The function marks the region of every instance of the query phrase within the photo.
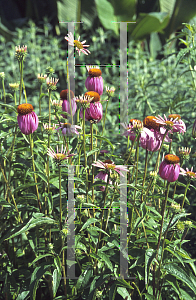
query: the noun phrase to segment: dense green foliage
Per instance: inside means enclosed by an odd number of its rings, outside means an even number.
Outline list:
[[[44,171],[47,164],[47,150],[49,137],[46,131],[41,130],[41,124],[49,121],[47,84],[43,84],[41,104],[42,116],[39,115],[39,98],[40,88],[37,78],[38,73],[46,74],[46,67],[52,67],[55,71],[52,77],[59,78],[56,91],[52,91],[51,100],[60,99],[60,91],[67,88],[67,43],[63,36],[53,38],[50,25],[46,23],[43,31],[30,22],[28,28],[17,30],[17,37],[8,43],[1,35],[0,52],[0,71],[6,74],[1,86],[0,127],[1,165],[0,210],[0,265],[0,299],[41,299],[66,299],[63,280],[62,255],[67,255],[67,230],[66,217],[67,213],[68,173],[66,166],[61,168],[51,159],[49,181],[50,191],[48,191],[48,173]],[[136,156],[132,154],[129,163],[137,165],[138,174],[137,183],[133,165],[129,169],[132,178],[128,185],[128,235],[131,229],[131,234],[128,249],[129,273],[135,280],[114,279],[110,277],[120,276],[119,247],[119,212],[116,208],[119,204],[119,187],[115,186],[115,190],[109,187],[108,194],[99,191],[98,186],[108,184],[99,182],[90,186],[88,195],[91,203],[91,194],[94,187],[97,211],[89,218],[88,209],[82,209],[82,204],[86,207],[91,207],[86,201],[86,170],[82,165],[79,177],[75,174],[75,184],[76,212],[75,216],[76,274],[78,280],[67,280],[67,299],[73,300],[92,299],[148,299],[196,299],[195,234],[195,182],[192,180],[186,195],[187,179],[181,175],[176,183],[171,183],[167,201],[167,205],[160,246],[157,251],[162,216],[161,205],[164,201],[168,185],[157,175],[153,183],[153,188],[142,203],[141,194],[148,189],[148,185],[152,177],[149,172],[153,171],[157,157],[157,151],[150,157],[144,187],[142,187],[146,151],[134,144],[135,152],[139,149],[139,159],[137,164]],[[114,160],[116,165],[124,165],[128,156],[127,149],[127,138],[119,134],[119,124],[134,118],[142,121],[148,115],[180,114],[187,127],[186,134],[174,134],[170,151],[168,143],[163,145],[160,160],[168,152],[179,155],[178,147],[188,147],[192,149],[189,160],[184,161],[183,167],[195,170],[195,140],[192,136],[192,128],[196,117],[195,104],[196,77],[194,68],[195,56],[194,40],[195,32],[194,27],[184,28],[186,50],[177,53],[170,49],[170,43],[165,45],[162,60],[155,59],[138,43],[130,42],[128,46],[128,120],[119,120],[119,39],[114,39],[112,32],[98,28],[92,36],[82,33],[80,41],[87,40],[91,52],[89,56],[75,54],[75,67],[76,96],[86,93],[85,82],[87,75],[85,64],[100,65],[105,86],[114,86],[116,90],[108,105],[105,127],[104,138],[100,137],[102,133],[103,121],[93,126],[97,129],[98,145],[102,139],[102,149],[107,149],[110,153],[98,156],[99,160],[110,159]],[[39,127],[33,134],[34,145],[32,156],[29,137],[22,134],[18,128],[16,111],[18,104],[19,92],[16,93],[17,103],[15,107],[13,94],[9,88],[9,83],[21,82],[18,63],[15,57],[15,49],[16,45],[27,45],[28,54],[25,59],[23,76],[28,102],[32,104],[39,118]],[[82,133],[77,137],[66,137],[68,145],[76,155],[73,159],[73,165],[78,164],[79,156],[81,165],[85,163]],[[88,158],[88,165],[91,173],[91,163],[94,153],[90,151],[90,124],[86,121],[86,151]],[[103,199],[107,196],[106,207],[112,203],[112,210],[106,231],[102,216]],[[64,144],[63,136],[55,132],[51,136],[51,146],[56,152],[56,145]],[[103,229],[102,241],[105,245],[95,251],[101,229]],[[39,188],[42,211],[37,207],[37,197],[35,186]],[[183,212],[171,207],[171,203],[182,205],[184,198],[185,203]],[[52,122],[58,124],[55,112],[52,108]],[[32,157],[34,157],[36,172],[32,169]],[[63,207],[59,206],[59,197],[62,197]],[[25,104],[25,97],[23,93],[21,102]],[[38,185],[33,180],[36,173]],[[106,210],[104,215],[105,221],[108,217]],[[105,92],[101,99],[107,99]],[[106,101],[102,106],[105,112]],[[59,189],[59,175],[61,188]]]

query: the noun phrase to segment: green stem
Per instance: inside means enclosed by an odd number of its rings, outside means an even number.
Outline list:
[[[10,183],[11,171],[11,165],[13,156],[15,143],[17,132],[17,126],[16,124],[15,129],[14,136],[12,144],[12,150],[11,155],[9,159],[9,166],[8,181],[8,187]],[[7,187],[5,198],[6,200],[8,189]]]
[[[93,123],[90,123],[91,138],[91,150],[93,150]],[[93,184],[94,180],[94,166],[92,166],[92,179],[91,183]],[[94,187],[92,187],[92,203],[94,203]],[[92,164],[93,162],[93,153],[92,155]],[[94,213],[93,214],[94,216]]]
[[[146,149],[145,164],[144,175],[143,179],[142,186],[143,188],[145,184],[146,175],[147,171],[147,162],[148,154],[148,150]],[[141,202],[143,202],[143,189],[142,191],[141,198]]]
[[[4,82],[4,78],[2,78],[2,84],[3,90],[4,100],[4,104],[6,104],[6,98],[5,89]],[[5,113],[6,111],[6,106],[5,108]]]
[[[48,195],[50,191],[50,176],[49,161],[49,157],[47,154],[47,160],[46,171],[48,182],[47,181],[48,185]],[[48,136],[48,148],[50,148],[51,135],[49,133]]]
[[[164,220],[164,216],[167,202],[169,191],[170,186],[170,182],[167,182],[167,189],[165,193],[165,200],[162,205],[162,219],[161,224],[159,237],[157,247],[157,255],[158,257],[158,252],[160,245],[161,238],[162,236],[162,232]]]
[[[59,200],[60,214],[60,230],[62,230],[62,203],[61,188],[61,168],[59,165]]]
[[[25,86],[24,84],[24,80],[22,80],[23,82],[23,86],[25,98],[25,102],[27,103],[27,98]]]
[[[20,87],[19,100],[19,104],[20,106],[22,92],[22,88],[23,76],[23,59],[20,63],[19,61],[20,76]]]
[[[186,196],[190,183],[190,182],[191,181],[189,177],[188,180],[185,190],[182,204],[181,211],[182,211],[184,204]]]
[[[160,272],[163,259],[164,250],[165,242],[166,237],[170,226],[175,214],[173,212],[173,214],[170,220],[164,235],[163,243],[162,247],[161,258],[159,265],[158,275],[158,279],[157,281],[159,284],[160,276]],[[158,290],[161,294],[161,290],[162,284],[161,286],[157,288],[157,293],[155,294],[158,294]],[[159,295],[159,297],[160,297],[160,293]]]
[[[86,198],[88,204],[88,178],[87,163],[86,153],[85,144],[85,110],[83,107],[83,139],[84,155],[85,164],[86,178]]]
[[[14,91],[14,95],[15,107],[17,104],[16,95],[16,91]]]
[[[67,61],[67,78],[68,88],[69,100],[68,98],[70,107],[71,119],[71,123],[73,126],[73,120],[72,107],[71,102],[70,87],[70,82],[69,75],[68,62],[68,58]]]
[[[161,151],[163,146],[164,140],[168,132],[168,131],[167,129],[163,137],[163,138],[158,154],[156,162],[154,169],[154,171],[155,173],[158,165],[158,164],[160,156]],[[146,191],[144,201],[145,201],[147,196],[152,184],[153,180],[153,177],[150,181],[150,182]]]
[[[2,172],[6,185],[9,190],[11,196],[15,207],[18,214],[19,219],[22,224],[23,222],[20,215],[16,202],[10,188],[7,180],[3,169],[0,163],[0,168]]]
[[[126,162],[125,163],[126,166],[131,155],[134,144],[137,138],[137,136],[136,136],[133,142],[130,150],[129,155]],[[129,137],[128,136],[128,138],[129,138]]]
[[[37,183],[37,177],[35,171],[35,164],[34,160],[33,147],[33,137],[31,133],[29,136],[30,142],[30,146],[32,161],[33,170],[34,174],[34,180],[36,184],[35,186],[37,197],[38,205],[40,212],[41,213],[42,213],[42,209],[40,200],[38,188]]]
[[[51,91],[49,88],[49,104],[48,102],[49,110],[49,126],[51,126]]]
[[[134,193],[133,206],[131,211],[130,226],[130,230],[129,235],[127,240],[127,244],[128,244],[131,236],[133,225],[133,217],[134,209],[136,198],[136,189],[135,189]],[[136,188],[137,182],[138,173],[138,169],[139,153],[139,141],[140,135],[138,135],[137,138],[136,156],[136,171],[135,184],[135,188]]]
[[[109,181],[110,177],[110,172],[108,175],[107,182],[104,194],[103,195],[103,203],[104,201],[103,207],[101,221],[101,229],[103,228],[104,214],[104,210],[107,196],[108,190]],[[99,245],[101,238],[101,232],[99,232],[99,236],[98,241],[96,248],[96,253],[97,255]],[[97,263],[97,258],[95,261],[94,269],[96,269]]]
[[[108,99],[105,111],[104,120],[104,122],[102,130],[102,135],[101,135],[102,137],[105,130],[105,124],[107,112],[108,104],[109,104],[110,96],[108,96]],[[103,140],[100,141],[99,152],[100,152],[102,141]]]
[[[41,117],[41,101],[40,97],[42,93],[42,82],[40,85],[39,101],[39,114]]]

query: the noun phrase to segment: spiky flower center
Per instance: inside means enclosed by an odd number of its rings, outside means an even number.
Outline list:
[[[90,77],[100,77],[102,74],[101,70],[96,68],[93,68],[89,70],[88,73]]]
[[[180,158],[178,156],[171,154],[167,154],[164,159],[165,159],[165,161],[171,164],[176,164],[180,162]]]
[[[170,126],[173,126],[175,124],[171,121],[165,121],[166,124]]]
[[[25,104],[20,104],[17,109],[17,112],[21,115],[25,115],[31,113],[34,109],[32,105],[33,104],[23,103]]]
[[[63,126],[65,128],[70,128],[71,126],[71,124],[69,123],[64,123]]]
[[[61,153],[57,153],[56,155],[56,159],[59,160],[61,160],[65,158],[66,156],[66,155]]]
[[[134,119],[130,119],[129,123],[132,125],[138,124],[138,125],[142,123],[140,120]]]
[[[173,118],[174,119],[179,118],[177,120],[181,119],[181,116],[177,114],[171,114],[167,117],[170,119]]]
[[[113,164],[113,162],[109,159],[108,159],[103,162],[106,164],[107,164],[107,168],[110,169],[115,169],[115,164]]]
[[[147,116],[143,121],[144,128],[145,127],[149,129],[153,129],[158,130],[160,126],[156,121],[154,116]]]
[[[60,98],[64,100],[67,100],[69,96],[69,92],[67,88],[66,90],[62,90],[60,93]],[[72,100],[74,98],[74,94],[72,90],[70,90],[70,96]]]
[[[75,46],[79,49],[83,49],[83,44],[77,40],[74,40],[74,46]]]
[[[191,177],[195,177],[196,174],[193,172],[189,171],[188,170],[187,175]]]
[[[91,103],[98,102],[100,101],[100,96],[97,92],[91,91],[89,91],[85,93],[84,96],[88,96],[94,99],[91,100]]]

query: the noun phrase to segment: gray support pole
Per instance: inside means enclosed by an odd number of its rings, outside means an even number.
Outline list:
[[[75,226],[74,222],[75,214],[74,204],[75,206],[74,191],[74,166],[72,165],[68,165],[68,199],[67,203],[68,211],[68,226],[67,245],[67,278],[72,279],[76,279],[79,277],[75,277]]]
[[[72,46],[68,44],[68,64],[69,74],[70,88],[73,92],[75,96],[75,65],[74,50],[73,46]],[[70,31],[73,35],[74,37],[74,22],[69,22],[68,25],[68,33],[70,33]],[[75,123],[75,114],[73,117],[73,126]],[[69,123],[71,123],[71,117],[69,117],[68,120]],[[68,85],[68,83],[66,84]],[[68,86],[66,87],[68,88]],[[69,100],[68,98],[67,100]]]
[[[127,61],[127,22],[120,22],[120,123],[124,122],[128,123],[128,80]],[[120,125],[120,134],[124,133],[124,129],[122,125]]]

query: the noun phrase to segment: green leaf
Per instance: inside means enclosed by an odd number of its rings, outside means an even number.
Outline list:
[[[136,0],[123,0],[119,1],[113,0],[109,0],[112,5],[113,6],[115,15],[122,17],[122,15],[125,15],[127,20],[131,21],[131,19],[134,15],[136,10]]]
[[[88,283],[90,279],[93,275],[93,271],[91,266],[88,265],[85,270],[79,277],[77,282],[76,285],[77,290],[83,289]]]
[[[47,94],[43,93],[42,92],[39,98],[39,102],[44,96],[47,96]]]
[[[106,141],[109,145],[110,143],[111,148],[112,146],[112,151],[114,151],[114,146],[107,138],[97,135],[94,134],[94,137],[101,140]]]
[[[59,22],[72,22],[77,20],[77,16],[78,0],[58,0],[57,2],[58,18]],[[67,26],[67,23],[61,23],[60,26]]]
[[[192,289],[195,294],[196,294],[196,288],[192,281],[191,279],[190,281],[190,277],[182,268],[175,264],[170,264],[168,265],[164,265],[163,268],[170,274],[183,282]]]
[[[25,300],[28,295],[29,295],[29,291],[24,291],[19,295],[18,296],[16,300]]]
[[[149,278],[150,266],[156,256],[156,251],[153,249],[147,249],[145,253],[145,285],[148,285]]]
[[[95,218],[90,218],[90,220],[89,218],[85,224],[84,224],[80,230],[81,231],[88,227],[90,224],[97,222],[100,222]]]
[[[159,0],[160,6],[160,10],[161,12],[165,12],[169,14],[170,18],[172,16],[174,9],[176,1],[177,0]]]
[[[44,225],[51,225],[55,223],[56,223],[56,221],[48,217],[44,217],[38,218],[32,217],[28,223],[21,229],[17,232],[12,235],[8,238],[5,240],[7,240],[11,238],[15,237],[33,228],[37,226]]]
[[[115,15],[114,14],[114,9],[112,5],[106,0],[95,0],[95,2],[97,10],[98,16],[104,28],[113,30],[117,36],[118,34],[118,27],[117,23],[113,23],[118,21]]]
[[[60,274],[56,268],[53,272],[53,297],[55,297],[59,286],[60,285],[61,277],[62,277],[61,274],[61,272]]]
[[[109,237],[109,235],[103,230],[95,226],[87,229],[89,232],[90,234],[92,230],[92,232],[95,231],[99,231],[103,233]]]
[[[105,263],[108,267],[113,273],[113,266],[108,256],[100,250],[99,249],[97,255],[99,256],[101,260],[105,262]]]
[[[145,38],[148,35],[153,32],[160,32],[167,26],[169,19],[169,15],[165,12],[152,12],[148,13],[140,13],[136,24],[128,24],[128,29],[130,33],[131,31],[131,37],[135,40],[141,40]]]
[[[47,183],[47,178],[45,174],[37,171],[35,173],[44,181]],[[34,172],[33,171],[33,173],[34,173]]]
[[[120,294],[123,298],[128,297],[127,300],[131,300],[131,298],[126,288],[120,287],[118,287],[117,290],[118,294]]]
[[[51,254],[45,254],[41,255],[34,259],[32,263],[31,262],[29,266],[31,266],[36,262],[43,258],[47,257],[48,256],[54,256]]]
[[[177,253],[177,251],[174,251],[168,247],[166,247],[165,250],[166,250],[174,255],[182,264],[184,267],[184,263],[182,259]]]
[[[115,300],[116,293],[117,287],[115,282],[110,288],[109,293],[109,300]]]
[[[174,291],[179,295],[180,295],[178,283],[175,277],[174,277],[169,274],[168,273],[165,277],[165,280],[172,286]]]
[[[94,149],[88,152],[87,151],[87,155],[86,153],[87,157],[100,150],[98,149],[100,148],[95,148],[97,149]]]
[[[180,288],[179,289],[181,294],[181,298],[179,299],[186,300],[193,300],[193,297],[189,295],[186,291]]]
[[[127,282],[125,281],[127,280],[121,279],[117,279],[117,283],[116,281],[117,285],[120,284],[121,287],[124,287],[128,289],[135,289]]]
[[[39,282],[42,277],[47,271],[51,266],[46,263],[42,263],[40,266],[36,267],[31,277],[30,286],[29,288],[30,292],[30,299],[32,300],[36,300],[36,293],[38,286]]]

